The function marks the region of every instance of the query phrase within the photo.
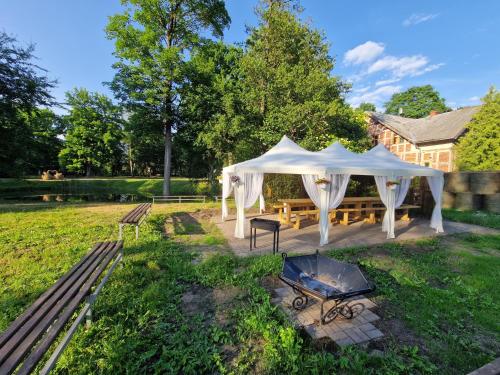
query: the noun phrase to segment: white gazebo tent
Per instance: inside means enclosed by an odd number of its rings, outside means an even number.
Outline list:
[[[381,199],[387,209],[384,217],[382,229],[387,233],[387,238],[394,238],[394,210],[401,205],[409,188],[410,180],[413,176],[426,176],[436,204],[432,215],[431,227],[442,233],[441,200],[443,185],[443,172],[409,163],[403,161],[380,145],[362,154],[351,153],[337,142],[318,152],[307,151],[284,136],[278,144],[259,157],[223,168],[222,220],[226,219],[228,215],[226,200],[233,190],[237,209],[235,232],[235,238],[245,238],[245,209],[251,207],[260,196],[261,211],[264,206],[262,191],[264,173],[301,174],[308,196],[320,210],[320,245],[328,244],[328,232],[329,228],[328,211],[337,207],[342,201],[351,175],[369,175],[374,176]],[[326,180],[327,183],[317,184],[318,180]]]

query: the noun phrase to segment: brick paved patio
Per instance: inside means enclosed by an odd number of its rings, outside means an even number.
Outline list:
[[[297,327],[304,328],[307,333],[314,339],[328,338],[334,341],[337,345],[342,346],[367,343],[371,340],[379,339],[385,335],[372,323],[380,319],[380,317],[371,311],[376,305],[371,301],[363,296],[356,297],[350,300],[350,304],[356,311],[354,319],[346,319],[338,317],[330,323],[323,325],[320,324],[320,303],[310,298],[308,305],[305,309],[298,311],[292,307],[292,301],[296,296],[290,287],[286,286],[274,290],[277,296],[272,300],[273,304],[280,306],[285,313],[287,314]]]
[[[338,225],[331,226],[329,232],[330,243],[324,247],[319,247],[319,235],[318,224],[310,221],[306,227],[297,230],[285,225],[281,225],[279,252],[300,253],[313,253],[316,249],[323,250],[355,246],[364,246],[390,242],[396,242],[400,240],[411,240],[435,236],[436,232],[429,225],[429,219],[415,218],[408,222],[397,220],[395,230],[396,239],[386,239],[386,233],[382,232],[380,223],[372,224],[357,222],[348,226]],[[273,233],[257,229],[257,248],[249,252],[249,238],[239,239],[234,237],[234,231],[235,221],[233,216],[223,223],[218,215],[211,219],[220,228],[234,253],[239,256],[260,255],[272,252]],[[463,223],[444,221],[445,234],[466,232],[482,234],[500,234],[498,230]],[[256,217],[277,220],[277,215],[268,214],[264,215],[248,215],[247,218]]]

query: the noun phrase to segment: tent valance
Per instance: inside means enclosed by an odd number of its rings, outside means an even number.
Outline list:
[[[336,143],[319,152],[307,151],[284,136],[281,141],[267,152],[256,158],[224,168],[223,172],[232,174],[245,173],[271,173],[294,174],[315,174],[320,175],[339,174],[381,176],[393,177],[398,176],[404,177],[423,176],[438,176],[444,174],[441,171],[403,161],[386,149],[383,145],[379,145],[361,155],[348,151],[341,144]]]

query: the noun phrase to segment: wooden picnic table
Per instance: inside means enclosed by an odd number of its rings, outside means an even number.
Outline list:
[[[355,220],[359,219],[361,215],[361,211],[365,209],[369,209],[382,204],[380,197],[345,197],[339,207],[340,208],[353,208],[353,212],[357,215],[354,219]],[[282,199],[278,200],[283,204],[284,211],[286,211],[284,217],[284,223],[290,224],[291,220],[291,216],[294,208],[299,208],[302,210],[310,210],[315,209],[315,206],[311,199],[307,198],[294,198],[292,199]],[[349,223],[343,220],[339,223],[346,225]],[[344,207],[346,206],[354,206],[352,207]]]

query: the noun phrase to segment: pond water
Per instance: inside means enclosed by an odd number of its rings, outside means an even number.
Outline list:
[[[152,199],[139,194],[37,194],[35,195],[11,196],[1,197],[0,200],[10,201],[49,202],[126,202],[148,201]]]

